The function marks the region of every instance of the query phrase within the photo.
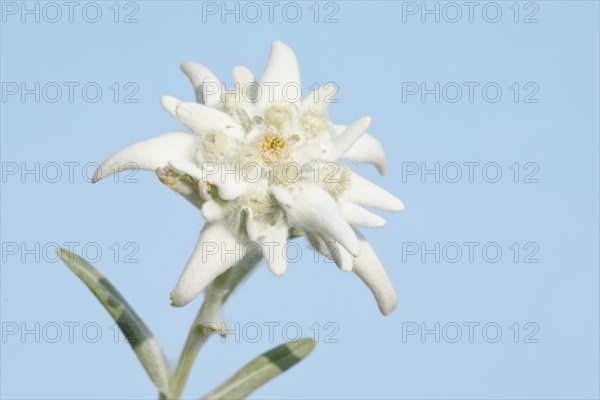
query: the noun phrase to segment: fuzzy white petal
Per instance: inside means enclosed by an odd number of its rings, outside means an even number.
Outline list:
[[[223,174],[211,174],[209,175],[205,174],[205,180],[212,185],[217,186],[220,197],[224,200],[235,200],[245,192],[247,188],[247,184],[238,176],[223,176]]]
[[[360,205],[376,208],[389,211],[400,211],[404,210],[404,203],[398,198],[384,189],[353,172],[350,172],[350,182],[349,186],[343,195],[344,200]]]
[[[288,191],[281,187],[277,185],[271,185],[270,189],[269,190],[271,194],[273,194],[278,202],[283,206],[287,208],[291,207],[294,201],[292,196]]]
[[[184,162],[177,160],[172,160],[169,164],[174,168],[192,177],[200,182],[206,182],[217,187],[219,191],[219,196],[224,200],[233,200],[239,197],[246,190],[247,186],[240,176],[227,172],[233,170],[233,166],[227,171],[227,166],[217,165],[211,165],[217,169],[208,171],[200,168],[191,162]],[[204,189],[204,184],[199,186]]]
[[[198,184],[181,176],[185,174],[181,171],[176,170],[171,165],[166,167],[160,167],[155,170],[156,174],[160,181],[167,186],[190,202],[193,205],[197,208],[201,208],[208,197],[199,190]]]
[[[336,260],[336,263],[341,270],[345,272],[349,272],[353,270],[353,256],[342,246],[338,242],[333,243],[334,248],[332,249],[334,256],[334,260]]]
[[[166,166],[170,160],[174,159],[185,160],[192,160],[195,156],[198,137],[192,133],[184,132],[171,132],[143,141],[132,144],[118,151],[107,158],[99,167],[96,171],[92,179],[94,183],[106,177],[118,172],[129,169],[135,169],[155,171],[157,168]]]
[[[176,110],[176,115],[179,120],[198,134],[203,134],[213,129],[221,131],[231,137],[240,138],[244,137],[242,129],[236,121],[232,119],[229,115],[223,112],[201,104],[188,102],[184,102],[177,105]]]
[[[206,95],[204,92],[204,87],[206,87],[208,92],[210,92],[218,90],[218,96],[220,96],[220,84],[213,88],[214,82],[218,83],[219,82],[218,78],[214,74],[214,73],[204,66],[193,62],[187,62],[181,65],[181,70],[187,75],[191,82],[195,92],[197,102],[210,104],[214,103],[212,95],[209,99],[206,99]],[[207,86],[204,85],[206,82]]]
[[[359,257],[354,258],[354,271],[357,275],[369,288],[375,297],[382,315],[388,315],[396,308],[398,301],[397,293],[390,280],[382,264],[374,250],[365,238],[358,232],[357,233],[361,249],[361,253]]]
[[[180,172],[188,175],[197,180],[201,182],[203,181],[203,173],[201,169],[197,165],[190,161],[184,160],[179,160],[175,159],[169,161],[169,165],[176,170]]]
[[[201,197],[205,200],[209,200],[210,196],[207,189],[203,183],[205,182],[203,171],[194,163],[189,161],[177,160],[169,160],[169,166],[180,173],[188,175],[198,181],[197,189]]]
[[[355,204],[341,200],[338,203],[342,214],[346,221],[351,225],[372,228],[378,228],[384,226],[386,222],[385,219]]]
[[[224,218],[226,214],[225,209],[214,200],[210,200],[203,203],[201,210],[202,214],[207,222],[213,222],[218,221]]]
[[[354,256],[358,255],[360,251],[355,233],[350,226],[344,219],[340,212],[336,201],[325,191],[316,185],[312,184],[306,184],[298,191],[291,193],[293,200],[290,206],[280,202],[294,223],[305,229],[318,232],[331,238],[342,245]],[[281,193],[274,193],[276,199],[280,201]]]
[[[286,245],[289,235],[289,228],[286,217],[283,216],[275,222],[265,221],[260,218],[256,218],[250,210],[247,222],[247,232],[251,240],[259,245],[263,256],[272,273],[277,276],[283,275],[287,269]]]
[[[331,152],[328,158],[331,161],[336,161],[354,145],[366,132],[371,123],[371,118],[367,116],[359,119],[353,123],[342,132],[335,139]]]
[[[171,294],[172,305],[180,307],[189,303],[218,276],[244,258],[243,249],[244,245],[240,244],[227,225],[222,221],[220,222],[206,224],[202,232],[194,250],[175,288]]]
[[[368,163],[374,165],[382,176],[387,173],[387,159],[383,145],[373,136],[367,133],[365,133],[340,157],[344,159],[360,163]],[[335,128],[338,133],[342,132],[347,128],[342,125],[335,125]]]
[[[202,87],[203,103],[210,107],[217,108],[221,108],[222,105],[223,93],[224,88],[222,84],[217,78],[208,77],[203,81]]]
[[[252,72],[247,67],[241,66],[236,66],[233,70],[232,77],[237,93],[235,99],[243,109],[244,108],[249,115],[254,116],[255,112],[253,104],[256,100],[258,93],[258,85]]]
[[[267,65],[260,80],[262,88],[262,92],[258,102],[263,105],[265,105],[283,100],[290,102],[296,99],[289,97],[295,97],[294,89],[290,89],[290,87],[295,87],[300,90],[300,73],[296,56],[292,49],[280,41],[273,41],[269,58]],[[273,95],[270,97],[270,91],[269,84],[272,85]],[[285,92],[284,88],[288,88],[289,92]],[[284,93],[288,93],[288,96],[284,96]]]
[[[246,186],[241,182],[229,181],[231,182],[222,182],[217,180],[207,179],[209,183],[218,187],[219,195],[223,200],[234,200],[241,196],[246,190]]]
[[[311,109],[322,112],[327,112],[330,104],[337,102],[334,98],[337,88],[335,84],[330,83],[325,85],[321,86],[303,99],[301,103],[302,110]]]
[[[251,84],[255,82],[255,78],[253,74],[247,67],[241,66],[236,66],[233,70],[233,82],[239,84],[240,89],[244,89],[244,86]]]
[[[162,96],[161,99],[161,104],[166,111],[169,112],[172,116],[176,118],[176,109],[177,105],[182,102],[180,100],[172,96]]]
[[[314,232],[306,232],[306,235],[309,242],[314,248],[326,257],[334,261],[339,268],[343,271],[348,272],[352,271],[353,267],[353,257],[343,246],[324,235]]]

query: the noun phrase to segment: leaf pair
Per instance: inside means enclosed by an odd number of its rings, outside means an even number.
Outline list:
[[[64,249],[59,249],[58,254],[62,260],[90,290],[109,313],[124,334],[136,355],[152,381],[159,391],[161,398],[170,399],[170,378],[172,374],[160,345],[147,326],[112,284],[99,272],[92,266],[80,257]],[[305,338],[296,342],[283,344],[267,352],[253,360],[220,386],[204,397],[208,399],[233,399],[244,398],[258,388],[299,362],[313,350],[315,343],[312,339]]]

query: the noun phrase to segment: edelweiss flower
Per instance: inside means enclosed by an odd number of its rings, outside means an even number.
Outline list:
[[[160,180],[200,209],[206,221],[197,244],[171,296],[173,306],[183,306],[190,302],[216,278],[249,254],[250,245],[257,247],[273,273],[280,276],[287,270],[286,245],[292,228],[305,236],[313,247],[336,263],[342,270],[355,272],[372,291],[383,314],[391,313],[397,304],[396,292],[374,250],[355,227],[382,227],[386,221],[364,208],[371,207],[391,211],[401,211],[404,205],[398,198],[337,162],[342,159],[374,164],[383,175],[386,171],[386,159],[382,144],[366,132],[372,119],[365,116],[347,127],[332,124],[327,115],[327,85],[301,100],[299,67],[294,52],[282,42],[274,41],[265,71],[258,82],[246,67],[236,67],[233,71],[234,90],[225,89],[215,75],[203,66],[189,62],[181,66],[194,86],[197,102],[183,102],[168,96],[161,98],[164,108],[190,129],[166,134],[128,146],[109,157],[96,171],[94,182],[121,170],[133,167],[156,172]]]

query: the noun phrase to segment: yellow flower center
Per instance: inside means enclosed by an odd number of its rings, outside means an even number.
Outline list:
[[[285,159],[289,156],[289,148],[287,140],[280,134],[276,133],[265,133],[259,143],[259,151],[264,162],[269,163],[278,162]]]

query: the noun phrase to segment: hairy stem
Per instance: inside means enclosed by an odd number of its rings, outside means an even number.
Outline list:
[[[170,383],[170,388],[169,399],[179,399],[182,393],[195,360],[200,350],[210,335],[218,332],[220,322],[219,318],[222,307],[230,295],[241,282],[253,269],[256,263],[242,260],[235,266],[217,278],[205,292],[205,299],[191,327],[177,365]]]
[[[181,353],[180,358],[171,381],[171,390],[170,398],[175,399],[179,399],[186,383],[190,372],[198,353],[212,332],[207,332],[207,325],[211,322],[211,317],[218,313],[222,304],[222,297],[215,296],[208,293],[191,327],[185,344]]]

